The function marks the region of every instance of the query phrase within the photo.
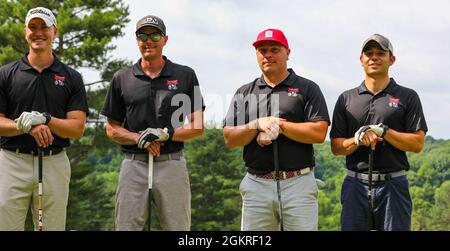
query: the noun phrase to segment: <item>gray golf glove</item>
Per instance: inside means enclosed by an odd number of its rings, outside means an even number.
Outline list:
[[[163,128],[148,128],[145,130],[140,132],[140,135],[137,141],[137,146],[142,149],[147,149],[150,144],[155,141],[161,142],[169,139],[169,133],[167,128],[161,129]]]
[[[359,146],[362,139],[367,131],[373,131],[378,137],[382,137],[383,138],[388,128],[387,126],[381,123],[377,125],[371,125],[363,126],[355,133],[354,138],[355,144]]]
[[[31,127],[36,125],[45,124],[47,120],[45,116],[41,113],[36,111],[31,111],[33,112],[23,112],[18,118],[14,120],[16,122],[16,126],[18,130],[22,130],[24,133],[28,133],[30,131]]]

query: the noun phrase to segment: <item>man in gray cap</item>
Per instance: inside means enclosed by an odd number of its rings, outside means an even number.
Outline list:
[[[30,206],[36,230],[65,230],[66,210],[68,201],[70,174],[70,163],[65,150],[70,144],[70,138],[80,138],[83,134],[88,109],[85,90],[81,75],[76,71],[59,61],[52,51],[52,44],[57,34],[56,19],[51,10],[41,7],[37,7],[28,11],[25,20],[24,34],[30,50],[21,58],[0,68],[0,134],[1,138],[0,167],[0,230],[24,230],[26,216]],[[42,163],[40,160],[38,152],[42,153]]]
[[[332,128],[330,133],[332,152],[336,155],[346,156],[347,175],[342,186],[341,196],[343,207],[341,217],[341,230],[379,230],[383,231],[398,230],[410,230],[411,224],[412,204],[406,172],[409,168],[406,151],[419,153],[424,145],[424,139],[427,127],[419,97],[415,91],[397,84],[395,80],[389,77],[389,69],[396,60],[391,42],[385,37],[376,33],[367,39],[363,44],[360,61],[365,73],[365,79],[358,87],[345,91],[338,99],[334,110]],[[370,164],[374,165],[370,185],[368,171]]]
[[[162,54],[163,48],[167,44],[168,38],[163,20],[158,17],[150,15],[138,21],[136,25],[136,41],[141,53],[141,58],[135,65],[118,71],[112,79],[102,112],[108,118],[106,130],[108,137],[121,145],[124,156],[120,169],[119,183],[116,196],[116,230],[142,230],[148,217],[149,208],[148,197],[152,198],[161,226],[165,230],[190,230],[191,220],[191,196],[188,172],[183,152],[184,142],[199,136],[203,134],[203,101],[195,72],[189,67],[173,63]],[[154,196],[149,196],[149,178],[152,182],[151,192]],[[149,175],[149,170],[153,159],[153,175]],[[186,116],[190,122],[184,124]]]

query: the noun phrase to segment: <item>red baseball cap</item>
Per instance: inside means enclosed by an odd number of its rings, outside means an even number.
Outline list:
[[[256,40],[253,44],[254,48],[255,47],[259,46],[262,42],[269,41],[277,42],[281,44],[288,49],[289,49],[288,41],[287,40],[284,34],[281,30],[277,29],[266,29],[259,33]]]

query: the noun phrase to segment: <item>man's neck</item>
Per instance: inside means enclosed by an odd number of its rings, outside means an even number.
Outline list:
[[[144,73],[153,79],[159,76],[165,64],[165,59],[164,61],[163,57],[161,57],[154,60],[145,60],[143,57],[141,60],[141,67]]]
[[[37,70],[38,72],[42,72],[45,69],[51,66],[54,60],[54,57],[51,51],[38,52],[31,50],[30,51],[27,57],[29,62],[31,66]]]
[[[366,75],[365,81],[365,85],[369,91],[376,95],[377,94],[383,90],[389,85],[390,81],[390,79],[388,75],[383,76],[379,77],[375,76],[376,77]]]
[[[281,83],[282,82],[289,76],[289,72],[286,68],[282,73],[267,74],[263,73],[263,76],[265,81],[269,86],[274,87]]]

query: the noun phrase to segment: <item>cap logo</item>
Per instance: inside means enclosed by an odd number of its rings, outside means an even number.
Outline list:
[[[51,18],[51,14],[41,9],[38,9],[30,11],[29,16],[35,14],[43,14]]]
[[[273,37],[273,31],[269,30],[270,31],[266,31],[265,34],[265,38],[269,38]]]
[[[143,20],[141,24],[152,24],[159,25],[159,23],[157,19],[150,17],[148,17],[144,20]]]

